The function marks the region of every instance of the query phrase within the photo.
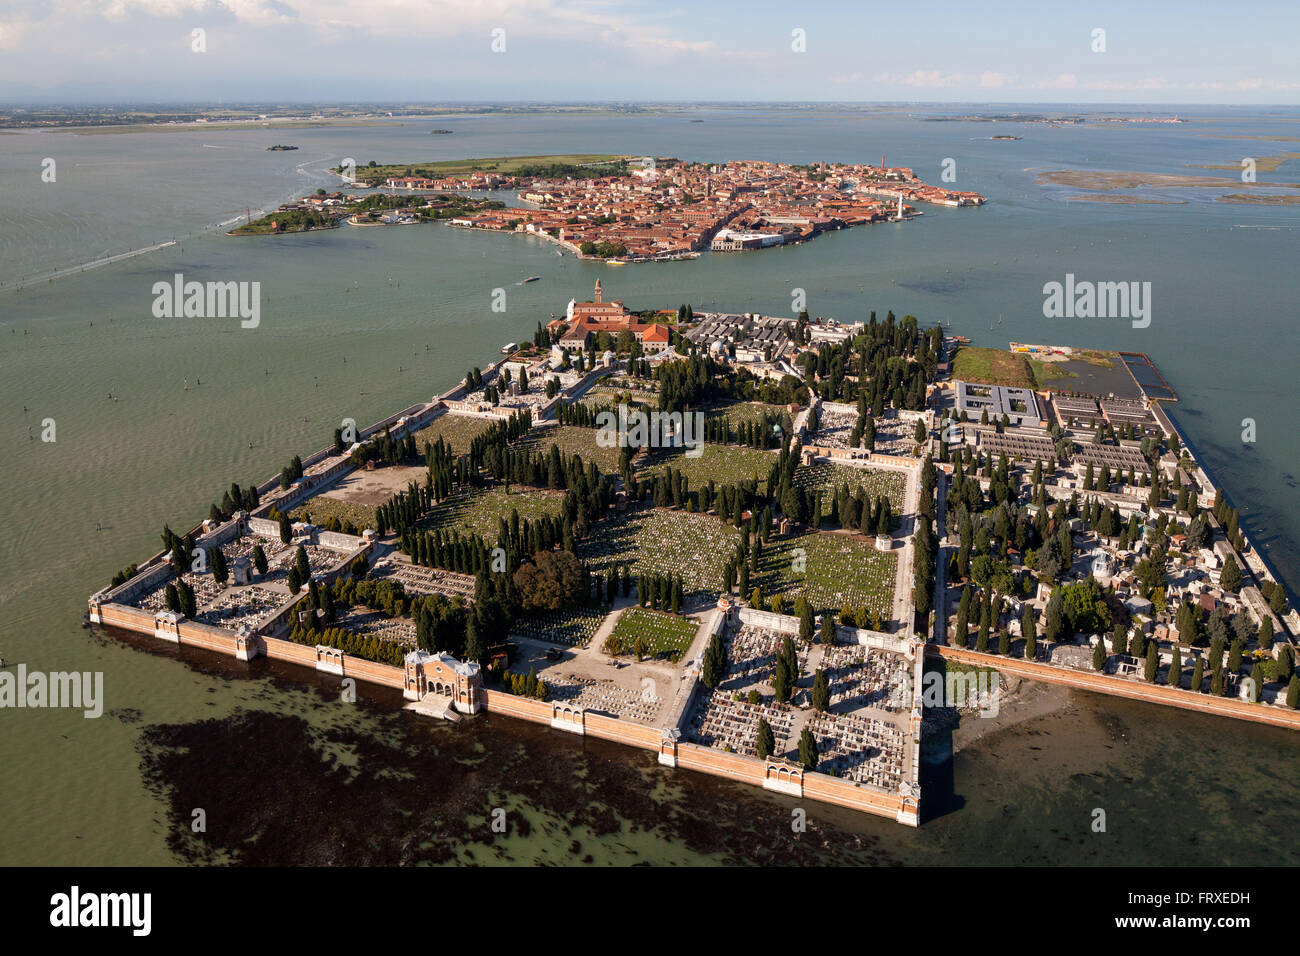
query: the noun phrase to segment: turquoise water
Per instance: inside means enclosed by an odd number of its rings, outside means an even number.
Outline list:
[[[596,278],[632,308],[694,305],[789,314],[792,289],[805,289],[811,313],[852,320],[875,308],[947,323],[979,344],[1005,346],[1010,339],[1146,351],[1183,399],[1171,412],[1243,513],[1243,524],[1287,580],[1300,580],[1294,378],[1297,208],[1221,205],[1199,190],[1166,190],[1181,206],[1066,202],[1081,190],[1034,184],[1038,171],[1074,168],[1203,174],[1189,166],[1286,151],[1286,144],[1214,137],[1294,134],[1297,111],[1178,111],[1192,122],[1160,127],[1016,127],[1020,142],[990,142],[1005,125],[923,121],[899,109],[854,114],[711,110],[695,125],[682,116],[457,118],[385,128],[80,134],[57,131],[0,136],[0,421],[11,443],[0,470],[11,503],[0,544],[0,655],[33,668],[103,670],[111,717],[90,722],[63,712],[0,711],[0,820],[3,862],[164,862],[175,858],[165,836],[175,822],[140,765],[145,729],[231,715],[239,708],[312,720],[324,704],[292,684],[236,679],[93,637],[78,627],[85,599],[118,569],[157,550],[160,525],[190,526],[232,481],[261,480],[293,455],[320,447],[344,416],[368,423],[442,390],[590,290]],[[945,157],[957,160],[958,186],[990,197],[983,209],[924,209],[919,221],[831,233],[799,247],[665,264],[610,267],[580,263],[538,240],[429,227],[337,231],[272,239],[229,239],[213,226],[335,181],[322,170],[342,159],[391,161],[560,152],[613,152],[708,159],[888,161],[935,180]],[[1175,786],[1176,770],[1152,757],[1171,741],[1192,754],[1226,738],[1243,743],[1231,762],[1213,761],[1178,805],[1211,814],[1216,787],[1236,787],[1247,801],[1268,792],[1274,773],[1300,771],[1300,748],[1284,733],[1147,708],[1136,721],[1129,748],[1103,754],[1104,723],[1082,712],[1053,726],[1083,766],[1044,780],[1028,756],[991,765],[987,740],[959,754],[953,770],[965,803],[913,836],[850,817],[837,825],[875,835],[909,858],[924,858],[948,839],[979,843],[994,860],[1029,858],[1032,843],[984,841],[996,790],[1068,817],[1078,796],[1069,773],[1103,773],[1116,800],[1142,786]],[[1041,286],[1070,272],[1083,279],[1151,281],[1154,305],[1152,326],[1139,330],[1120,320],[1044,320]],[[240,329],[237,321],[153,319],[151,285],[178,272],[189,280],[260,281],[264,298],[259,329]],[[690,818],[634,844],[639,859],[689,859]],[[33,278],[175,239],[177,245],[48,282]],[[1145,842],[1117,835],[1117,859],[1149,860]],[[1204,863],[1228,860],[1227,842],[1203,841]],[[522,858],[546,858],[548,843],[534,831]],[[356,717],[358,732],[383,733],[385,716]],[[33,441],[46,417],[57,421],[57,442]],[[542,738],[523,737],[539,762],[555,749]],[[1259,441],[1241,444],[1242,418],[1255,419]],[[1294,162],[1260,179],[1297,182]],[[39,181],[43,158],[57,160],[57,182]],[[506,313],[490,311],[495,287],[507,291]],[[264,146],[283,139],[300,150],[268,154]],[[428,136],[433,125],[456,129],[453,136]]]

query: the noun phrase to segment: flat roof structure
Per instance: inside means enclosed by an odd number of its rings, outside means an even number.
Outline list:
[[[1084,443],[1077,445],[1073,457],[1075,465],[1085,467],[1092,463],[1097,468],[1107,464],[1113,471],[1117,469],[1132,469],[1138,474],[1151,471],[1151,465],[1138,449],[1125,445],[1097,445]]]
[[[1156,418],[1145,401],[1128,399],[1102,398],[1099,403],[1102,411],[1111,423],[1117,425],[1125,424],[1136,425],[1149,429],[1158,429]]]
[[[1051,438],[1040,434],[1035,435],[1021,434],[999,434],[991,430],[979,430],[979,445],[980,449],[994,455],[1006,454],[1010,458],[1025,461],[1040,460],[1046,462],[1056,459],[1055,445]]]
[[[972,418],[978,418],[986,411],[991,419],[999,419],[1005,414],[1010,423],[1018,425],[1028,422],[1037,424],[1041,419],[1036,398],[1032,389],[980,384],[957,381],[956,385],[957,393],[956,408],[967,413]]]
[[[771,347],[773,354],[781,354],[789,344],[795,320],[782,318],[737,314],[697,314],[698,325],[686,333],[686,337],[701,347],[706,348],[716,341],[724,345],[735,344],[737,348],[761,351]]]

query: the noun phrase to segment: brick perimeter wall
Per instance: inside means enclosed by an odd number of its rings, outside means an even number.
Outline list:
[[[1218,697],[1162,685],[1139,683],[1116,677],[1063,669],[1040,663],[985,654],[974,651],[946,646],[928,645],[926,653],[931,656],[994,669],[1028,679],[1057,684],[1114,696],[1129,698],[1222,716],[1226,716],[1300,730],[1300,712],[1266,704],[1253,703],[1234,698]]]
[[[840,779],[809,772],[804,775],[804,797],[896,819],[900,804],[899,796],[861,787]],[[762,787],[766,776],[766,763],[756,758],[723,752],[692,743],[679,743],[677,762],[683,768]],[[658,753],[661,739],[660,729],[586,711],[582,715],[582,727],[587,735]],[[549,726],[554,712],[552,703],[485,689],[481,691],[482,710]],[[229,631],[185,620],[179,626],[180,643],[235,656],[237,637]],[[405,669],[342,654],[344,675],[386,687],[404,688]],[[317,662],[317,648],[276,638],[259,637],[266,658],[315,669]],[[154,636],[153,615],[120,605],[103,605],[100,610],[101,623]]]

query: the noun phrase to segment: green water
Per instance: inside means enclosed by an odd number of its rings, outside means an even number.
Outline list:
[[[183,726],[249,711],[383,737],[399,717],[383,704],[341,712],[329,692],[203,668],[96,637],[79,627],[87,598],[123,566],[157,551],[160,526],[191,527],[232,482],[262,481],[294,455],[320,448],[344,416],[367,424],[446,388],[603,280],[607,294],[637,308],[680,304],[789,314],[792,287],[806,289],[810,312],[854,320],[872,308],[948,323],[980,344],[1050,341],[1148,352],[1183,400],[1172,413],[1243,511],[1245,526],[1291,583],[1299,578],[1293,310],[1296,210],[1222,206],[1189,190],[1187,206],[1108,206],[1061,202],[1068,192],[1034,185],[1034,170],[1077,167],[1175,172],[1241,148],[1211,135],[1283,129],[1295,115],[1207,113],[1186,127],[1139,130],[1029,129],[1023,142],[989,143],[987,126],[827,114],[798,118],[716,111],[705,125],[665,118],[459,118],[455,137],[427,137],[427,123],[387,130],[295,130],[298,153],[265,153],[261,133],[215,131],[104,136],[46,133],[0,137],[0,184],[9,198],[0,222],[0,431],[10,442],[0,472],[9,502],[0,539],[0,656],[33,669],[103,671],[108,715],[88,721],[77,712],[0,710],[0,863],[165,863],[177,859],[166,837],[183,823],[141,767],[148,728]],[[845,231],[790,249],[619,269],[579,263],[538,240],[431,228],[350,230],[269,240],[224,238],[210,226],[331,181],[318,171],[330,161],[576,151],[672,154],[692,158],[841,159],[911,164],[923,175],[951,155],[959,161],[959,186],[988,194],[984,209],[930,209],[916,222]],[[813,816],[866,841],[866,850],[844,842],[841,859],[948,861],[1169,862],[1179,829],[1194,820],[1186,862],[1277,862],[1270,826],[1296,826],[1295,803],[1281,783],[1300,772],[1300,744],[1283,732],[1113,701],[1082,701],[1071,711],[977,743],[956,758],[952,791],[920,832],[823,808]],[[578,773],[596,764],[646,776],[687,808],[650,829],[651,811],[620,791],[608,804],[626,831],[579,841],[596,861],[746,859],[745,841],[717,847],[696,832],[732,810],[771,832],[788,833],[788,805],[745,789],[646,766],[646,756],[552,738],[499,720],[524,748],[519,763],[476,771],[484,802],[510,799],[512,780],[557,759]],[[1150,329],[1119,322],[1042,319],[1040,286],[1071,271],[1082,278],[1152,280],[1156,305]],[[181,271],[187,279],[262,282],[261,327],[241,330],[236,320],[161,320],[151,317],[152,284]],[[511,847],[510,860],[568,860],[563,808],[531,807],[538,825]],[[427,744],[451,773],[483,728],[430,729]],[[179,245],[45,284],[29,277],[175,238]],[[1078,821],[1100,799],[1126,823],[1103,845]],[[39,184],[40,159],[58,158],[59,182]],[[1240,421],[1255,418],[1259,442],[1243,446]],[[491,312],[493,289],[506,288],[507,312]],[[39,441],[44,418],[56,419],[56,442]],[[1129,736],[1117,743],[1107,716],[1123,718]],[[280,780],[288,814],[296,781]]]

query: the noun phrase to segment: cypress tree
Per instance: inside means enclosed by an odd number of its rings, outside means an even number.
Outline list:
[[[1271,617],[1265,616],[1260,626],[1258,634],[1258,643],[1260,648],[1264,650],[1271,650],[1273,642],[1274,629]]]
[[[726,669],[726,655],[725,648],[720,637],[715,633],[712,637],[703,657],[701,669],[701,681],[711,689],[716,688]]]
[[[823,712],[828,711],[830,704],[830,693],[828,680],[823,669],[818,669],[815,675],[811,695],[812,706],[817,710]]]
[[[217,583],[224,586],[229,577],[228,565],[223,552],[220,547],[214,547],[210,553],[210,561],[213,573],[214,579]]]
[[[1220,584],[1224,591],[1235,593],[1240,589],[1242,582],[1242,577],[1240,569],[1234,557],[1229,556],[1221,573]]]
[[[770,725],[765,719],[760,718],[758,725],[755,744],[758,757],[765,760],[770,756],[775,747],[774,734]]]
[[[190,572],[191,568],[187,552],[183,543],[178,538],[172,549],[170,560],[173,570],[178,578],[186,573]]]
[[[1178,645],[1174,645],[1171,664],[1167,677],[1167,682],[1169,686],[1176,688],[1181,687],[1182,665],[1181,651]]]
[[[778,702],[785,702],[789,700],[791,689],[791,683],[788,665],[784,656],[778,656],[771,681],[775,697]]]
[[[1291,644],[1286,644],[1279,651],[1277,659],[1277,678],[1279,682],[1286,682],[1292,674],[1294,669],[1294,659]]]
[[[1159,655],[1157,642],[1152,641],[1148,644],[1145,661],[1144,674],[1145,680],[1150,683],[1154,683],[1158,674],[1159,666]]]
[[[1048,601],[1044,635],[1047,639],[1055,642],[1061,639],[1064,628],[1064,616],[1062,588],[1054,588]]]
[[[798,680],[799,670],[798,659],[794,643],[789,637],[783,639],[781,654],[785,659],[788,671],[791,676],[792,683]]]
[[[835,644],[836,638],[836,633],[835,620],[833,615],[829,610],[823,613],[822,618],[820,632],[820,643],[827,646]]]
[[[811,642],[814,632],[814,616],[811,606],[805,598],[801,596],[798,610],[799,620],[799,631],[800,639],[806,642]]]
[[[1094,647],[1092,658],[1092,665],[1094,670],[1100,672],[1104,671],[1107,659],[1106,646],[1104,637],[1099,637]]]
[[[1271,594],[1269,600],[1270,609],[1276,614],[1280,616],[1284,614],[1287,608],[1287,602],[1285,590],[1280,584],[1274,586]]]
[[[1204,670],[1204,657],[1198,656],[1195,661],[1193,669],[1191,684],[1191,690],[1197,693],[1201,693]]]
[[[1286,695],[1286,705],[1293,710],[1300,706],[1300,677],[1293,673],[1290,679]]]
[[[1116,620],[1112,637],[1112,653],[1119,655],[1127,654],[1127,630],[1126,626]]]
[[[811,770],[816,767],[818,760],[818,749],[814,738],[810,730],[805,727],[801,734],[798,749],[800,762],[806,770]]]

